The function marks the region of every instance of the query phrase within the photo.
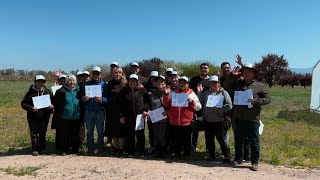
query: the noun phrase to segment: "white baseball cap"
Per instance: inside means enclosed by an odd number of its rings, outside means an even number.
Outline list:
[[[172,71],[170,75],[170,76],[173,75],[178,75],[178,72],[176,71]]]
[[[75,74],[78,76],[83,74],[83,72],[81,71],[79,71]]]
[[[160,78],[164,80],[165,82],[165,77],[161,75],[157,77],[157,79],[161,79]]]
[[[131,63],[131,67],[134,66],[140,67],[138,66],[140,65],[136,62],[132,62],[134,63]]]
[[[83,75],[87,75],[90,76],[90,75],[89,71],[83,71],[82,73]]]
[[[59,79],[66,78],[67,76],[65,74],[61,74],[58,78]]]
[[[183,76],[178,79],[180,80],[178,81],[183,80],[187,82],[189,82],[189,81],[188,77],[184,76]]]
[[[151,71],[150,76],[151,77],[158,77],[159,75],[158,71]]]
[[[215,75],[209,77],[209,82],[216,81],[214,82],[219,82],[219,77]]]
[[[97,66],[93,67],[93,68],[92,72],[93,71],[101,72],[101,68]]]
[[[129,79],[136,79],[138,82],[138,76],[135,74],[131,74],[129,77]]]
[[[166,72],[173,72],[173,68],[166,68]]]
[[[44,76],[42,75],[36,75],[35,80],[36,81],[37,81],[41,80],[46,81]]]
[[[115,66],[119,66],[119,63],[115,61],[111,63],[110,66],[115,65]]]

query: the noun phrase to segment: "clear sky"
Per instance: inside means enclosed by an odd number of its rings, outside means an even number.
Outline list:
[[[60,69],[64,70],[81,69],[90,64],[108,64],[115,60],[124,65],[132,61],[157,57],[167,60],[187,61],[202,60],[210,60],[219,65],[224,61],[230,61],[234,65],[235,55],[239,53],[243,58],[245,62],[256,62],[261,60],[261,56],[271,53],[284,54],[289,63],[289,67],[302,68],[312,67],[320,58],[320,0],[314,0],[197,0],[68,0],[0,0],[0,68],[33,69],[53,70]]]

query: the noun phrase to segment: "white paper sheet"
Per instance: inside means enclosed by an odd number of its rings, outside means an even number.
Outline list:
[[[152,111],[149,111],[149,116],[153,124],[154,123],[155,123],[159,121],[167,118],[167,116],[163,116],[162,112],[163,113],[165,111],[163,107],[161,107]]]
[[[85,88],[85,95],[89,97],[90,98],[98,97],[102,97],[102,94],[101,85],[86,85]]]
[[[218,96],[213,95],[209,95],[207,100],[206,107],[213,107],[222,108],[224,99],[224,96],[216,95]]]
[[[56,92],[56,91],[62,87],[62,85],[57,85],[59,86],[51,86],[52,92],[54,96]]]
[[[187,94],[179,93],[173,93],[175,92],[171,93],[171,99],[172,97],[171,105],[175,107],[188,107],[188,96]]]
[[[251,102],[248,102],[248,99],[252,99],[253,97],[253,93],[251,89],[244,91],[235,91],[234,96],[234,105],[247,105],[249,107],[251,104]]]
[[[51,105],[50,95],[42,95],[44,96],[40,96],[32,97],[33,103],[35,108],[36,107],[38,109],[46,108]]]
[[[263,125],[262,121],[260,121],[259,132],[260,135],[262,135],[264,127],[264,123]]]
[[[143,114],[138,114],[140,115],[137,115],[136,119],[136,123],[135,130],[140,130],[144,129],[144,125],[145,119],[142,115]]]

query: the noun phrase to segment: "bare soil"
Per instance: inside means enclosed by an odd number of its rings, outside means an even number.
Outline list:
[[[256,179],[260,180],[281,179],[320,179],[320,169],[297,169],[280,166],[275,166],[264,164],[259,164],[259,171],[254,172],[249,170],[250,164],[246,163],[240,166],[227,165],[220,162],[215,162],[184,160],[163,159],[155,160],[153,159],[139,158],[132,159],[128,158],[102,157],[90,156],[75,156],[71,155],[65,156],[56,156],[50,155],[42,156],[21,155],[5,156],[0,157],[0,168],[15,167],[19,168],[24,167],[32,167],[37,166],[41,167],[36,176],[29,175],[21,176],[10,175],[0,171],[0,179],[4,180],[17,179],[154,179],[215,179]]]

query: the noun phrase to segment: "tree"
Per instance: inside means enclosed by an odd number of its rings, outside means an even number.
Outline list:
[[[288,68],[288,63],[286,59],[285,60],[284,55],[279,56],[275,54],[269,54],[265,56],[262,56],[262,60],[258,63],[255,63],[255,67],[259,70],[261,79],[268,83],[270,88],[272,87],[272,86],[275,82],[279,82],[280,78],[284,76],[287,72]]]

